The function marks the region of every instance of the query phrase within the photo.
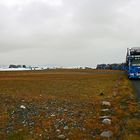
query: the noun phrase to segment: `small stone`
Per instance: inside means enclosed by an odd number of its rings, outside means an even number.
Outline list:
[[[111,124],[111,120],[107,118],[105,119],[103,119],[102,123],[105,124],[109,124],[110,125]]]
[[[66,136],[62,134],[58,136],[58,139],[62,139],[62,140],[66,138]]]
[[[102,105],[107,106],[111,106],[111,103],[107,101],[103,101],[102,104]]]
[[[42,135],[43,134],[39,134],[40,138]]]
[[[55,117],[55,114],[51,114],[51,117]]]
[[[98,118],[102,119],[106,119],[111,117],[109,116],[101,116]]]
[[[33,131],[29,131],[30,134],[33,134]]]
[[[27,108],[23,105],[21,105],[20,107],[21,109],[25,109]]]
[[[84,131],[87,129],[83,128],[80,130]]]
[[[64,108],[64,112],[67,112],[69,110],[65,109]]]
[[[100,135],[101,137],[105,137],[108,138],[112,137],[113,133],[112,131],[106,130],[107,131],[103,131]]]
[[[66,126],[65,125],[64,130],[68,130],[69,128],[70,127]]]
[[[61,130],[57,129],[56,131],[59,135],[61,132]]]
[[[15,112],[14,109],[11,113],[12,116]]]
[[[105,112],[109,112],[111,110],[107,109],[103,109],[100,111]]]

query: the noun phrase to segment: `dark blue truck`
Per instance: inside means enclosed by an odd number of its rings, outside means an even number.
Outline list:
[[[135,47],[131,48],[128,48],[127,51],[126,62],[127,66],[127,70],[128,78],[131,79],[140,79],[140,47]]]

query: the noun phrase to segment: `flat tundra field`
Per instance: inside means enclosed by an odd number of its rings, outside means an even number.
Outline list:
[[[56,69],[58,70],[36,71],[4,72],[0,72],[0,140],[107,140],[140,140],[140,107],[138,102],[136,101],[134,91],[131,84],[124,71],[90,70],[72,70]]]

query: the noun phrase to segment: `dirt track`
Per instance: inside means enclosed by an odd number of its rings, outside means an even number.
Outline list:
[[[132,83],[134,87],[135,91],[138,101],[140,101],[140,80],[132,80]]]

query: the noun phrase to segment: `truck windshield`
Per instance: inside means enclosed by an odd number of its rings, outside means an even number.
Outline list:
[[[140,57],[136,57],[132,59],[131,64],[133,66],[140,66]]]

